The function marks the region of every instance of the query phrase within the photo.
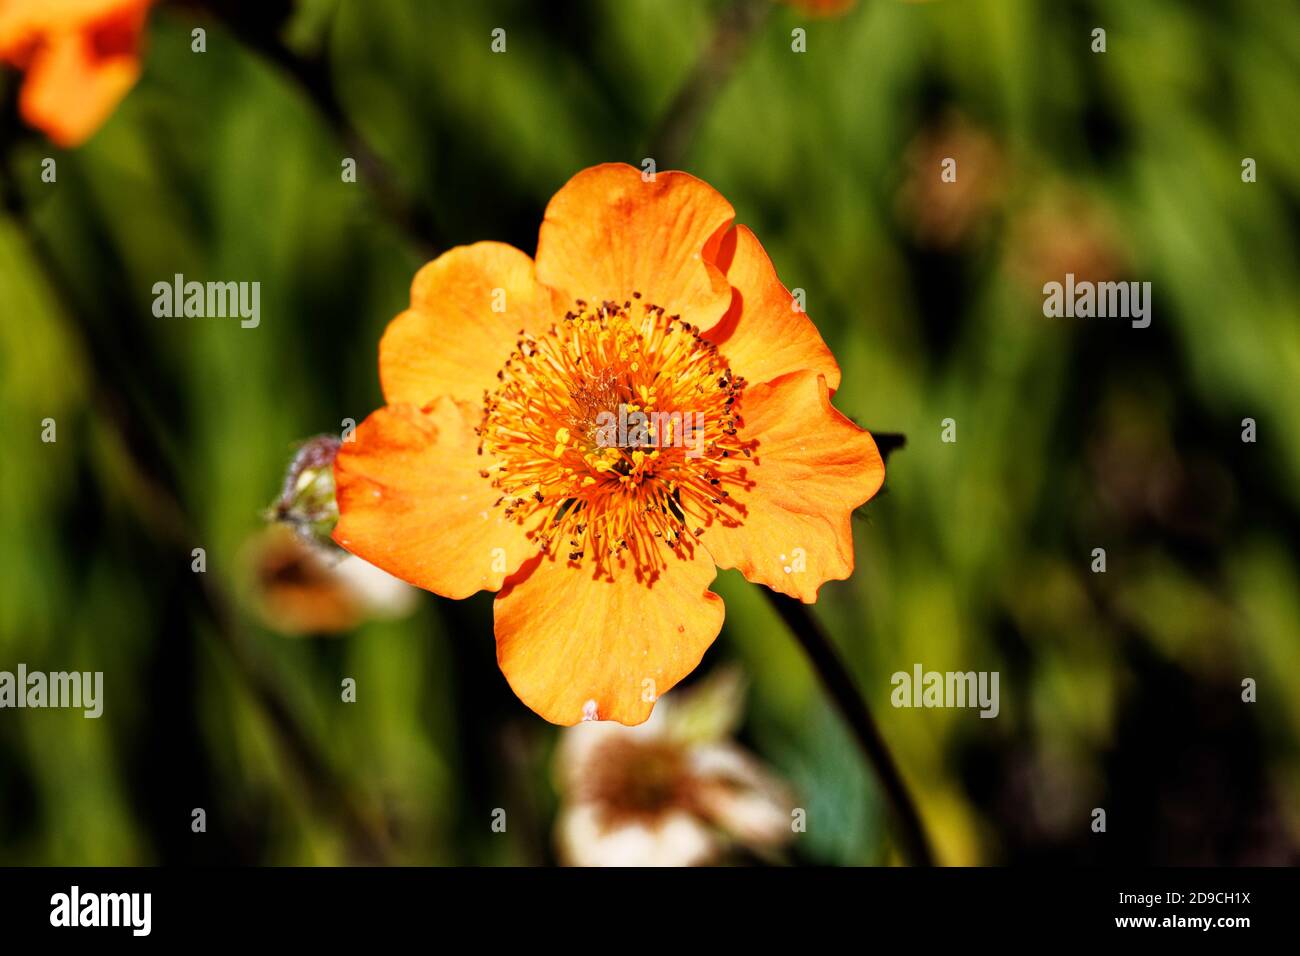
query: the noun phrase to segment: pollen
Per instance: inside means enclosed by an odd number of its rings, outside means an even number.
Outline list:
[[[744,517],[731,492],[747,486],[743,464],[753,450],[743,439],[736,405],[747,383],[732,373],[725,356],[692,325],[635,295],[636,302],[589,304],[581,299],[543,334],[521,333],[497,378],[498,388],[484,393],[479,452],[485,462],[480,473],[500,493],[495,505],[507,519],[523,525],[542,551],[575,563],[589,558],[608,575],[630,568],[638,576],[658,573],[671,553],[691,549],[714,519],[733,526]]]

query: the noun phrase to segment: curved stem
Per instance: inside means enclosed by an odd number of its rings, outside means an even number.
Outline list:
[[[206,10],[243,43],[292,79],[357,164],[387,220],[397,226],[427,259],[431,259],[448,246],[441,235],[432,208],[409,194],[392,168],[356,128],[335,91],[331,75],[332,65],[324,52],[309,56],[297,53],[286,45],[282,37],[286,25],[293,12],[293,4],[284,0],[271,0],[252,6],[233,0],[190,0],[198,7]]]
[[[714,34],[647,143],[648,153],[662,169],[675,168],[681,161],[709,107],[735,69],[750,40],[764,19],[770,6],[770,0],[735,0],[720,16]]]
[[[825,688],[832,698],[882,785],[897,824],[904,854],[913,865],[932,866],[934,862],[917,808],[871,714],[828,636],[803,603],[764,587],[765,595],[802,646]]]

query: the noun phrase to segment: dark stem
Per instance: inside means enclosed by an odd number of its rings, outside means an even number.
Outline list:
[[[669,106],[648,143],[648,156],[654,159],[658,168],[669,169],[679,164],[711,104],[734,70],[750,39],[762,22],[771,5],[771,0],[736,0],[720,15],[715,33],[681,88]]]
[[[857,742],[876,774],[887,798],[900,834],[900,841],[905,857],[915,866],[933,866],[934,862],[918,811],[893,758],[841,658],[825,632],[804,603],[764,587],[765,595],[800,643],[824,686],[852,731]]]
[[[359,180],[370,188],[388,220],[398,227],[426,258],[431,259],[447,245],[442,239],[432,209],[412,197],[388,163],[371,147],[352,122],[337,94],[332,79],[331,63],[325,53],[301,54],[289,48],[281,37],[293,10],[293,4],[284,0],[269,0],[251,5],[235,0],[190,0],[191,5],[205,9],[236,37],[293,80],[342,144],[346,153],[356,160]]]

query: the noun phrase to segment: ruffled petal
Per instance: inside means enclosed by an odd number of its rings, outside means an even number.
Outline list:
[[[335,478],[340,516],[332,537],[340,546],[395,576],[449,598],[464,598],[480,590],[495,590],[537,549],[519,524],[506,518],[494,504],[500,493],[478,474],[482,459],[477,454],[477,410],[443,396],[423,411],[409,405],[388,406],[373,413],[355,430],[355,441],[342,444],[335,462]]]
[[[703,548],[696,547],[692,554],[667,555],[667,567],[651,581],[638,580],[630,566],[616,568],[613,578],[597,574],[590,552],[580,565],[551,558],[535,558],[505,585],[494,603],[498,663],[518,698],[553,724],[571,725],[586,719],[614,720],[629,725],[645,722],[658,698],[693,670],[721,629],[724,613],[722,599],[708,590],[715,576],[714,564]]]
[[[712,263],[722,236],[734,217],[734,209],[716,190],[685,172],[662,172],[645,182],[640,171],[625,164],[603,164],[578,173],[554,195],[547,208],[538,239],[537,272],[540,281],[564,293],[566,301],[582,298],[594,304],[604,301],[630,302],[638,291],[642,302],[652,303],[706,330],[716,324],[730,306],[731,294],[727,281]]]
[[[514,348],[521,330],[535,331],[552,321],[551,292],[537,284],[532,260],[524,253],[504,243],[482,242],[451,249],[420,269],[412,284],[411,307],[389,323],[380,344],[380,380],[386,401],[391,405],[407,403],[422,407],[440,394],[480,406],[484,392],[497,386],[496,376]]]
[[[786,374],[807,369],[824,375],[831,390],[839,388],[840,370],[832,354],[806,313],[796,308],[794,297],[778,279],[774,266],[759,241],[748,227],[741,225],[727,233],[720,246],[718,261],[734,291],[732,304],[725,317],[704,336],[717,345],[733,371],[754,384],[767,382]]]
[[[825,377],[814,372],[798,372],[766,384],[746,388],[740,401],[741,437],[757,444],[744,473],[747,487],[734,489],[731,496],[744,513],[738,524],[715,518],[701,539],[719,567],[739,569],[748,579],[811,604],[825,581],[847,579],[854,565],[850,514],[877,493],[884,480],[884,463],[870,434],[849,421],[832,406]]]

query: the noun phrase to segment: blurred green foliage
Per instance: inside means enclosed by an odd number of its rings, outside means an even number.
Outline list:
[[[841,20],[813,20],[780,3],[766,14],[696,129],[679,164],[721,190],[764,243],[786,285],[806,289],[808,310],[844,369],[836,405],[865,426],[908,434],[908,447],[890,457],[887,487],[855,523],[856,575],[824,589],[816,611],[838,639],[946,861],[1297,862],[1300,836],[1300,317],[1298,313],[1300,9],[1271,2],[955,0],[925,4],[866,0]],[[311,0],[270,33],[258,5],[162,4],[151,17],[143,79],[93,141],[68,153],[6,127],[6,174],[30,215],[0,217],[0,666],[105,671],[107,706],[98,722],[71,711],[0,712],[0,863],[121,864],[171,862],[345,863],[365,856],[329,793],[339,790],[403,863],[533,863],[551,860],[553,730],[514,699],[495,665],[487,598],[454,604],[427,596],[406,621],[364,624],[342,638],[287,639],[263,627],[242,599],[241,557],[298,441],[378,407],[377,342],[427,251],[385,212],[371,181],[341,182],[347,135],[292,74],[249,41],[257,31],[319,65],[344,118],[392,171],[388,186],[422,212],[439,248],[490,238],[533,252],[544,203],[571,174],[598,161],[642,162],[673,99],[709,45],[723,5],[686,0],[550,3]],[[724,635],[704,661],[741,660],[754,681],[743,738],[795,785],[810,816],[798,860],[862,864],[893,859],[881,796],[798,649],[755,587],[728,571],[714,585],[728,605]],[[1153,324],[1043,318],[1041,283],[1094,268],[1154,284]],[[986,722],[967,710],[892,710],[889,676],[918,662],[933,670],[1000,670],[1002,715]],[[174,275],[261,281],[262,324],[153,317],[151,285]],[[291,706],[329,770],[313,777],[288,758],[246,669],[249,662]],[[937,156],[957,156],[961,199],[940,194]],[[229,606],[246,660],[231,654],[212,601]],[[214,597],[194,583],[189,547],[205,547]],[[936,211],[970,220],[955,238],[926,228]],[[1108,807],[1114,839],[1098,840],[1087,828],[1092,807]],[[492,808],[512,808],[508,834],[490,832]],[[58,185],[39,182],[44,156],[58,157]],[[206,807],[209,833],[190,833],[191,808]],[[1259,681],[1259,703],[1240,703],[1242,678]],[[357,704],[338,702],[343,677],[358,680]],[[208,29],[207,53],[190,52],[192,27]],[[1107,28],[1107,53],[1089,51],[1093,27]],[[495,26],[508,29],[508,53],[489,50]],[[1107,549],[1107,574],[1089,572],[1094,547]],[[807,28],[807,54],[790,52],[793,28]],[[1242,157],[1258,161],[1258,183],[1241,182]],[[1244,417],[1258,421],[1258,443],[1240,441]],[[58,443],[40,441],[44,418],[57,420]],[[940,442],[943,419],[957,421],[958,442]]]

